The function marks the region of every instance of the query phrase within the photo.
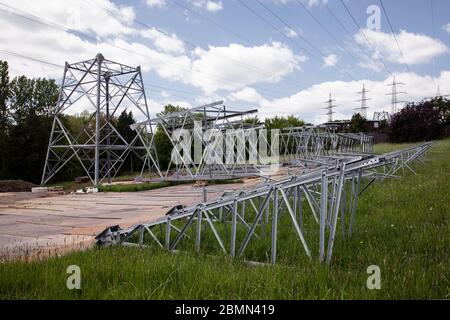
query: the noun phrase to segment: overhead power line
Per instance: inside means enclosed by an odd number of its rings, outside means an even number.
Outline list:
[[[259,74],[269,78],[272,77],[272,74],[266,70],[252,66],[246,64],[241,61],[217,52],[215,53],[226,59],[248,70],[256,71]],[[99,3],[95,0],[84,0],[87,4],[94,5],[99,8],[118,18],[123,18],[122,12],[117,9],[103,5]],[[133,22],[137,25],[154,30],[155,31],[166,37],[171,38],[173,35],[160,29],[150,25],[138,19],[134,19]],[[196,49],[199,45],[183,39],[177,37],[177,40],[181,42],[188,47],[192,49]],[[287,79],[284,79],[285,82],[296,88],[300,85],[301,87],[305,84]],[[211,19],[196,12],[198,16],[203,18],[217,26],[219,24]],[[229,29],[225,27],[223,25],[221,29]]]
[[[366,34],[354,17],[348,7],[343,0],[340,0],[340,2],[350,17],[352,21],[363,36],[366,42],[370,49],[374,52],[376,52],[376,51],[369,40]],[[388,67],[387,66],[387,65],[381,57],[377,56],[377,58],[382,64],[384,68],[388,73],[388,74],[392,74],[392,73]]]
[[[399,101],[398,99],[398,95],[402,94],[406,94],[406,92],[398,91],[398,86],[402,86],[406,84],[402,82],[397,82],[395,77],[394,75],[392,84],[387,85],[393,88],[391,92],[386,94],[387,95],[391,96],[391,115],[393,115],[398,112],[397,104],[402,103],[406,101]]]
[[[348,49],[344,47],[338,39],[330,32],[328,28],[324,26],[316,16],[299,0],[297,0],[297,2],[308,14],[329,36],[331,38],[334,40],[341,50],[349,54],[355,62],[358,62],[358,60]]]
[[[175,0],[171,1],[176,5],[185,10],[196,16],[208,21],[209,22],[214,25],[228,33],[245,42],[248,44],[250,44],[253,42],[247,38],[220,24],[206,16],[201,14],[178,1]]]
[[[70,33],[77,33],[82,35],[86,38],[94,42],[98,42],[96,38],[86,33],[75,30],[69,28],[47,20],[33,15],[24,11],[5,4],[0,2],[0,5],[4,6],[8,8],[18,12],[13,12],[9,10],[0,9],[0,11],[7,14],[12,15],[37,23],[45,25],[49,27],[54,28],[58,30]],[[235,85],[235,81],[221,77],[208,73],[202,71],[190,69],[186,69],[178,66],[175,67],[178,69],[190,73],[199,73],[204,75],[208,78],[217,80],[221,82],[230,84]],[[152,59],[152,57],[148,55],[137,52],[114,44],[109,42],[105,42],[104,44],[124,51],[132,54],[144,57],[148,59]],[[263,93],[274,98],[278,98],[283,95],[272,90],[264,89],[259,89],[259,87],[255,85],[252,85]]]
[[[319,59],[307,49],[296,42],[294,41],[285,34],[277,27],[273,24],[267,19],[263,16],[261,15],[255,10],[242,0],[238,0],[245,8],[262,21],[273,29],[278,33],[279,33],[286,39],[296,47],[300,50],[305,52],[311,56],[319,60],[320,62],[320,59]]]
[[[399,44],[397,37],[395,33],[386,9],[384,5],[382,0],[379,0],[381,6],[385,16],[388,22],[388,24],[390,28],[391,34],[392,34],[394,38],[399,52],[407,69],[412,82],[414,86],[418,89],[418,88],[411,74],[412,72],[407,62],[404,54]]]
[[[277,14],[267,6],[259,0],[256,0],[256,2],[273,16],[289,29],[292,30],[296,30],[291,26],[285,21]],[[327,56],[310,41],[305,37],[297,32],[297,36],[305,42],[318,53],[324,60]],[[340,68],[337,64],[332,66],[341,72],[344,73],[348,76],[353,80],[357,80],[349,73],[345,69],[341,68]],[[314,57],[320,61],[322,60],[316,56]]]
[[[382,0],[379,0],[380,4],[388,22],[388,24],[390,28],[390,30],[394,38],[398,49],[402,57],[407,68],[408,72],[411,72],[409,65],[406,61],[402,50],[399,44],[397,37],[395,33],[388,15],[383,3]]]
[[[326,2],[325,7],[328,12],[342,29],[347,35],[348,37],[352,39],[354,35],[350,32],[341,20],[333,11],[331,7]],[[361,45],[357,42],[355,42],[355,43],[362,52],[364,52],[370,59],[370,52],[368,52],[366,48]]]
[[[57,68],[63,68],[63,66],[46,61],[40,59],[27,56],[17,53],[2,49],[0,49],[0,53],[1,53],[12,56],[28,60],[41,63],[44,64]]]
[[[3,54],[35,62],[51,66],[60,69],[64,69],[64,65],[59,65],[54,63],[37,58],[15,52],[10,51],[8,50],[0,49],[0,54]],[[146,83],[145,88],[151,91],[157,92],[156,88],[162,90],[166,90],[172,92],[183,92],[191,95],[190,97],[176,93],[172,93],[169,95],[173,96],[194,101],[195,96],[188,92],[183,90],[165,87],[160,85]]]

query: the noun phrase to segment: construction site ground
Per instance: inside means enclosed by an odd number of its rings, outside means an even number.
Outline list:
[[[187,184],[147,191],[122,193],[110,192],[104,192],[88,194],[61,194],[21,192],[14,192],[0,193],[0,260],[5,259],[60,254],[68,250],[81,249],[92,246],[96,235],[109,226],[116,225],[126,227],[141,223],[148,222],[163,216],[172,208],[177,205],[191,206],[203,201],[203,188],[194,186],[194,184]],[[260,178],[245,179],[243,183],[208,186],[207,199],[211,200],[220,197],[224,191],[235,191],[254,186],[260,182]]]

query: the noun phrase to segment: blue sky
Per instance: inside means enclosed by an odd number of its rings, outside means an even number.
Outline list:
[[[10,62],[11,73],[60,78],[63,72],[56,67],[12,55],[14,53],[61,65],[66,61],[72,62],[88,59],[100,50],[108,58],[130,65],[142,64],[149,103],[153,113],[160,111],[163,105],[170,102],[188,107],[219,99],[236,108],[259,107],[261,119],[267,116],[294,114],[310,122],[319,123],[326,120],[324,106],[330,92],[336,101],[335,119],[349,118],[355,111],[363,83],[369,91],[368,117],[371,118],[374,111],[390,110],[390,97],[386,95],[393,76],[405,84],[401,89],[406,92],[399,100],[417,100],[434,95],[439,84],[442,94],[450,93],[450,0],[382,0],[396,36],[395,40],[379,0],[345,0],[344,3],[362,29],[358,29],[340,0],[242,0],[246,6],[238,0],[147,0],[128,1],[88,0],[41,1],[23,0],[2,0],[0,4],[0,58]],[[369,15],[366,9],[375,4],[380,11],[380,29],[367,29]],[[136,53],[127,52],[119,48],[126,48]]]

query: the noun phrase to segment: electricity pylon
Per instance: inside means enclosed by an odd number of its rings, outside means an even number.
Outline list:
[[[132,111],[138,119],[150,119],[142,78],[140,67],[131,67],[105,59],[101,53],[93,59],[72,64],[66,63],[59,98],[53,114],[53,123],[41,182],[42,186],[47,183],[65,166],[72,161],[78,161],[94,186],[97,186],[106,179],[110,182],[120,169],[128,156],[132,153],[144,161],[144,166],[153,166],[157,160],[156,151],[151,164],[150,160],[142,154],[146,147],[137,144],[139,137],[127,138],[123,137],[115,127],[115,117],[125,110]],[[67,129],[64,115],[79,113],[86,110],[90,112],[78,133]],[[152,138],[152,134],[147,138]]]

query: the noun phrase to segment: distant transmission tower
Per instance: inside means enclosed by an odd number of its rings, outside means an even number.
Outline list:
[[[363,83],[363,87],[362,91],[357,93],[357,94],[361,94],[361,99],[355,101],[361,103],[361,107],[355,109],[360,111],[358,112],[362,115],[361,116],[367,119],[367,109],[368,109],[367,105],[367,101],[372,99],[368,98],[367,97],[367,92],[370,92],[365,89],[365,85]]]
[[[402,102],[405,102],[403,101],[399,101],[398,99],[398,95],[401,94],[406,94],[406,92],[402,92],[398,91],[398,86],[405,85],[405,83],[399,82],[396,81],[395,75],[394,75],[392,84],[387,85],[393,88],[392,89],[391,93],[386,94],[389,95],[392,97],[391,104],[391,116],[398,112],[397,105]]]
[[[133,153],[144,162],[144,166],[154,166],[157,160],[156,154],[150,159],[144,156],[145,147],[138,145],[138,136],[131,138],[123,137],[116,128],[115,120],[120,113],[125,110],[132,111],[137,118],[149,120],[150,116],[144,89],[140,67],[130,67],[106,59],[100,53],[93,59],[72,64],[66,63],[59,98],[53,116],[53,123],[41,182],[42,186],[47,183],[66,165],[74,161],[78,161],[95,187],[105,180],[110,182],[120,169],[129,155]],[[89,115],[78,132],[71,132],[66,126],[64,119],[64,114],[73,114],[85,110],[89,111]],[[153,133],[147,138],[153,140]]]
[[[436,94],[436,98],[442,97],[440,90],[440,85],[438,85]]]
[[[428,99],[432,100],[446,97],[450,96],[449,94],[445,95],[441,94],[440,87],[440,85],[438,85],[437,90],[435,95],[431,97],[427,97],[424,99]]]
[[[378,121],[382,121],[384,120],[389,121],[389,113],[386,111],[382,111],[380,112],[374,112],[373,120]]]
[[[328,115],[328,122],[332,122],[333,120],[333,114],[336,113],[332,110],[337,106],[332,103],[336,101],[332,99],[332,95],[330,92],[329,96],[329,100],[325,102],[329,105],[324,109],[327,109],[327,111],[326,115]]]

